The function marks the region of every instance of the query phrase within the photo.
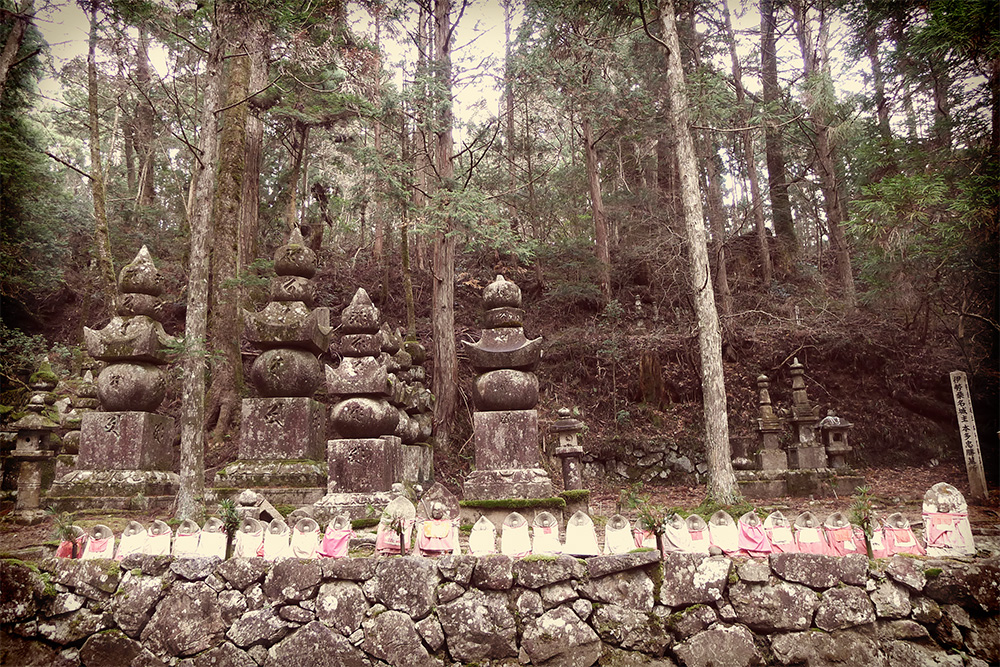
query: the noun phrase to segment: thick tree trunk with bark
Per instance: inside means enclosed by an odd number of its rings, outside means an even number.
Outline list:
[[[142,93],[136,105],[133,135],[133,143],[138,163],[136,206],[137,210],[152,205],[155,200],[154,159],[155,155],[153,146],[154,138],[154,110],[148,101],[151,85],[151,78],[148,54],[148,36],[145,28],[140,28],[136,65],[136,83]]]
[[[593,221],[595,233],[595,255],[598,262],[598,274],[599,285],[605,302],[610,301],[611,287],[610,268],[611,270],[607,219],[605,214],[601,190],[599,167],[593,133],[592,123],[588,117],[584,116],[582,122],[582,134],[586,169]]]
[[[239,252],[241,201],[246,165],[244,149],[246,141],[247,102],[250,68],[249,56],[229,59],[228,87],[219,145],[219,162],[213,213],[213,240],[211,251],[212,293],[208,327],[212,354],[211,379],[206,408],[207,425],[215,421],[212,439],[218,441],[231,430],[238,407],[243,383],[240,335],[242,329],[240,311]]]
[[[101,152],[101,141],[98,111],[98,94],[96,60],[97,28],[97,1],[93,0],[90,9],[90,27],[87,64],[88,78],[88,95],[90,154],[91,164],[90,179],[95,220],[95,241],[99,278],[104,287],[106,302],[112,311],[116,311],[118,299],[117,285],[110,243],[109,228],[106,205],[105,183]]]
[[[438,111],[434,124],[435,148],[434,161],[438,179],[437,205],[442,208],[433,241],[432,277],[432,329],[434,356],[433,379],[433,392],[436,398],[434,413],[434,431],[437,443],[443,452],[449,452],[452,424],[458,405],[458,381],[454,313],[455,256],[457,237],[454,233],[454,222],[445,209],[449,205],[447,193],[453,187],[454,167],[452,160],[453,142],[453,115],[451,103],[451,0],[434,0],[434,73],[437,78],[438,99],[435,105]]]
[[[799,247],[791,211],[781,133],[777,128],[765,122],[765,153],[773,224],[783,257],[782,262],[787,267],[798,253]],[[778,79],[777,66],[776,40],[777,14],[776,0],[761,0],[760,8],[761,18],[761,42],[762,92],[764,105],[772,107],[779,103],[781,92]]]
[[[711,233],[710,251],[715,258],[716,266],[715,277],[715,286],[718,296],[717,305],[721,314],[725,317],[731,316],[733,311],[732,296],[728,281],[725,253],[725,220],[724,205],[720,184],[721,178],[718,165],[718,149],[708,137],[703,137],[701,144],[703,148],[702,162],[705,166],[706,184],[706,198],[708,206],[707,216]]]
[[[242,190],[240,199],[239,258],[239,268],[242,273],[257,259],[258,245],[260,175],[262,162],[263,136],[263,125],[256,110],[251,104],[246,119],[244,174],[242,180]],[[267,29],[263,21],[251,21],[250,27],[247,33],[246,45],[250,63],[248,89],[253,93],[264,89],[268,81],[269,55],[270,47]]]
[[[20,49],[28,23],[28,18],[33,8],[33,0],[26,0],[18,9],[0,55],[0,99],[2,99],[6,81]]]
[[[207,355],[206,341],[210,270],[209,251],[212,241],[212,213],[218,156],[218,135],[215,112],[221,105],[223,46],[223,30],[228,20],[223,7],[217,5],[206,64],[203,108],[201,120],[199,167],[195,179],[189,216],[190,238],[188,297],[185,323],[182,396],[180,420],[181,433],[180,454],[180,484],[177,500],[177,518],[199,520],[204,513],[205,396]]]
[[[680,54],[680,43],[677,35],[673,0],[660,0],[659,7],[663,39],[667,48],[667,85],[671,101],[672,117],[676,135],[681,195],[689,253],[689,269],[697,319],[704,407],[706,457],[709,470],[708,493],[716,502],[733,505],[740,496],[732,467],[730,451],[726,397],[722,364],[721,335],[710,274],[696,158],[689,122],[686,89]]]

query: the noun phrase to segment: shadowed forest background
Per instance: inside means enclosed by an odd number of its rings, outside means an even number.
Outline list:
[[[698,232],[707,239],[714,308],[718,316],[730,447],[740,457],[755,448],[757,375],[768,374],[776,405],[789,403],[788,365],[795,356],[806,365],[810,399],[853,422],[854,464],[882,465],[962,460],[947,372],[968,372],[987,473],[997,483],[998,347],[998,194],[1000,190],[1000,9],[996,0],[934,0],[922,3],[816,0],[729,2],[502,0],[163,2],[93,1],[66,8],[43,0],[0,0],[0,406],[4,420],[16,419],[28,395],[26,380],[46,353],[60,373],[80,372],[83,326],[100,327],[114,311],[116,272],[146,244],[165,279],[165,327],[185,338],[162,411],[182,417],[177,445],[203,447],[209,471],[235,458],[245,367],[255,352],[240,341],[240,309],[259,310],[266,301],[274,251],[296,226],[319,257],[316,306],[330,306],[335,322],[358,286],[366,288],[387,321],[427,346],[436,396],[435,465],[444,482],[458,483],[471,464],[471,371],[454,344],[478,335],[481,290],[499,272],[522,287],[529,334],[546,339],[540,375],[542,418],[573,407],[589,428],[583,439],[589,461],[618,480],[682,482],[696,475],[644,459],[657,441],[700,464],[705,458],[699,318],[693,282],[684,176],[700,185]],[[72,8],[90,30],[77,58],[54,59],[43,28]],[[679,110],[665,46],[670,29],[678,35],[688,106]],[[692,170],[678,160],[678,117],[687,122],[696,160]]]

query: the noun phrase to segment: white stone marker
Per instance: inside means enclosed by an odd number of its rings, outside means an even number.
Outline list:
[[[608,522],[605,527],[605,540],[604,551],[605,555],[611,555],[627,553],[635,548],[629,521],[622,515],[616,513]]]
[[[585,513],[577,510],[567,522],[564,552],[569,555],[580,557],[586,557],[600,555],[600,550],[596,537],[596,533],[592,519]]]
[[[975,500],[980,502],[987,499],[988,494],[980,447],[966,373],[962,371],[953,371],[950,375],[955,406],[958,419],[969,483],[971,497]]]

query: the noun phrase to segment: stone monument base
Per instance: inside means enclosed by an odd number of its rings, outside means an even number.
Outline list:
[[[464,484],[464,493],[466,498],[477,500],[495,500],[517,498],[524,499],[553,497],[554,493],[552,482],[547,472],[541,468],[511,468],[512,469],[477,470],[470,472]]]
[[[504,411],[478,411],[473,414],[473,420],[476,469],[483,470],[525,468],[537,468],[539,462],[538,435],[538,419],[536,410],[508,410]]]
[[[781,497],[845,498],[855,494],[857,488],[866,484],[865,477],[827,468],[820,469],[772,471],[752,470],[735,471],[740,490],[744,497],[748,499],[776,498]]]
[[[142,470],[153,471],[165,471],[173,469],[173,452],[174,420],[169,417],[150,412],[131,411],[127,412],[87,412],[82,417],[78,468],[89,471],[107,471],[111,470],[128,471]]]
[[[53,483],[44,502],[58,511],[72,511],[76,509],[132,509],[139,510],[168,509],[173,506],[179,486],[179,476],[173,472],[149,470],[75,470]]]
[[[215,473],[215,487],[240,488],[280,487],[289,488],[327,487],[325,466],[322,460],[237,460],[227,465]]]
[[[788,469],[788,458],[786,452],[782,449],[762,449],[757,453],[755,457],[758,468],[763,471],[782,471]]]
[[[327,445],[328,483],[327,488],[329,494],[347,494],[387,492],[392,489],[392,485],[403,480],[403,447],[400,439],[395,436],[383,436],[378,438],[357,438],[328,440]]]
[[[790,468],[798,470],[821,469],[827,468],[827,457],[825,447],[818,444],[814,446],[788,446],[788,463]]]
[[[242,401],[241,435],[239,445],[239,458],[246,460],[323,460],[326,439],[326,407],[321,403],[308,397],[280,397],[276,398],[249,398]]]
[[[566,520],[571,516],[570,505],[564,497],[558,497],[524,499],[512,498],[493,500],[466,500],[460,501],[460,520],[463,525],[473,525],[481,517],[485,517],[497,527],[498,532],[503,522],[510,513],[515,511],[524,516],[528,523],[532,524],[537,514],[544,511],[553,514],[561,525],[565,526]]]
[[[383,511],[389,502],[403,494],[397,491],[381,491],[379,492],[333,493],[327,494],[313,505],[313,518],[323,527],[333,518],[345,513],[351,520],[368,519],[376,521],[380,519]]]
[[[404,484],[418,484],[425,489],[429,488],[434,481],[433,449],[430,445],[422,443],[408,445],[402,444],[402,480]]]

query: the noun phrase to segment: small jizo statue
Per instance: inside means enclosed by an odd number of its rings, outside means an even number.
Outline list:
[[[445,506],[442,502],[433,502],[430,512],[430,517],[422,521],[419,527],[416,542],[416,546],[419,553],[424,556],[437,556],[449,553],[459,554],[460,550],[455,523],[447,514]]]

